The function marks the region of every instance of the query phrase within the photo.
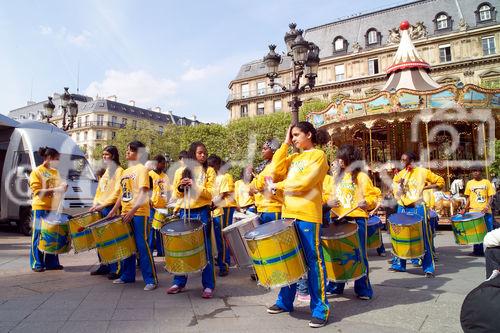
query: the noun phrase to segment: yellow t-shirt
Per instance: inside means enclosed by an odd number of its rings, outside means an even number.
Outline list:
[[[30,173],[29,182],[32,193],[32,210],[57,210],[62,199],[62,193],[55,193],[41,197],[38,195],[40,190],[52,188],[59,186],[61,183],[61,179],[58,170],[51,168],[47,168],[41,164]]]
[[[408,206],[423,199],[423,188],[425,187],[426,183],[438,185],[439,189],[443,187],[445,183],[443,178],[429,170],[421,167],[416,167],[409,171],[405,169],[401,170],[398,174],[396,174],[393,180],[393,192],[397,200],[399,205]],[[400,187],[399,183],[401,179],[405,179],[405,186],[404,184],[405,191],[402,195],[398,196],[398,192]]]
[[[216,203],[217,209],[213,213],[214,217],[222,215],[222,208],[232,207],[236,207],[236,203],[234,197],[234,184],[233,177],[228,173],[222,175],[217,175],[216,177],[213,195],[214,197],[220,195],[224,193],[229,193],[220,203]]]
[[[479,212],[488,206],[489,198],[495,195],[496,192],[493,186],[489,180],[485,179],[478,181],[473,179],[467,182],[465,190],[463,195],[469,196],[470,205],[469,206],[471,212]],[[491,208],[490,206],[487,213],[491,213]]]
[[[323,180],[328,170],[328,166],[326,156],[322,150],[316,149],[294,153],[288,156],[288,144],[283,144],[275,153],[271,163],[277,177],[283,177],[284,180],[276,183],[277,189],[283,190],[284,196],[284,202],[281,215],[285,218],[293,218],[309,222],[318,223],[322,223],[322,191]]]
[[[235,200],[238,206],[241,207],[246,207],[255,204],[255,200],[253,195],[250,195],[249,191],[250,189],[250,183],[246,184],[243,180],[239,180],[234,183],[235,191]]]
[[[118,199],[120,194],[120,190],[119,181],[121,178],[124,169],[122,167],[118,166],[115,171],[113,176],[111,178],[110,175],[109,168],[107,168],[104,174],[99,180],[94,199],[93,203],[101,205],[105,207],[116,204],[115,203]]]
[[[275,182],[283,179],[282,178],[278,179],[274,173],[272,163],[268,163],[265,167],[257,177],[253,179],[252,184],[259,192],[254,195],[255,204],[258,212],[264,213],[262,212],[278,213],[282,211],[283,199],[283,193],[281,190],[277,190],[275,194],[265,189],[265,181],[266,177],[271,177]]]
[[[156,171],[152,170],[148,172],[152,180],[152,188],[151,201],[153,208],[165,208],[167,204],[168,200],[168,192],[170,192],[170,185],[168,176],[162,171],[159,175]]]
[[[144,165],[139,163],[124,170],[120,180],[120,191],[122,210],[122,214],[129,212],[134,207],[137,198],[140,192],[141,188],[145,188],[149,189],[150,186],[149,181],[148,169]],[[137,216],[150,216],[150,211],[149,200],[146,198],[145,202],[138,209],[135,214]]]
[[[201,165],[199,165],[194,167],[192,171],[194,183],[190,191],[190,200],[187,204],[188,208],[194,209],[211,205],[213,189],[215,183],[216,173],[214,169],[210,167],[205,171]],[[182,173],[185,167],[183,167],[176,170],[173,183],[173,191],[177,198],[180,198],[180,208],[184,208],[186,204],[184,196],[184,192],[180,192],[179,189],[180,182],[182,178]]]
[[[331,175],[327,174],[326,174],[324,179],[323,182],[323,188],[322,201],[323,205],[327,203],[332,193],[333,187],[333,178]]]
[[[353,181],[351,172],[345,172],[341,179],[337,183],[333,185],[334,189],[334,198],[340,201],[340,206],[332,208],[332,212],[336,215],[341,216],[348,212],[351,209],[357,206],[360,201],[366,201],[367,205],[367,211],[357,207],[353,212],[350,213],[346,216],[353,217],[368,217],[368,211],[374,209],[377,203],[381,198],[381,192],[378,188],[374,186],[371,180],[367,174],[363,172],[358,172],[356,179],[356,183]]]
[[[434,209],[435,205],[434,189],[428,189],[426,190],[424,190],[422,194],[423,195],[423,199],[426,205],[429,209]]]

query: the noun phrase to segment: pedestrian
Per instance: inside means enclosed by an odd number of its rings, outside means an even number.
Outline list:
[[[166,173],[167,162],[165,157],[162,154],[155,156],[155,168],[148,173],[152,182],[151,203],[150,218],[152,227],[149,233],[148,241],[149,247],[152,253],[156,249],[158,257],[164,256],[164,251],[161,233],[160,230],[162,225],[156,225],[157,222],[153,221],[155,209],[166,208],[169,200],[171,191],[169,178]]]

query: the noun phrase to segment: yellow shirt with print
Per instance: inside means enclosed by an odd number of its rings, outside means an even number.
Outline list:
[[[246,184],[243,180],[239,180],[234,183],[235,191],[235,200],[236,202],[239,207],[247,207],[255,204],[255,202],[254,195],[250,195],[249,190],[250,192],[250,183]]]
[[[121,177],[124,170],[122,167],[118,166],[114,172],[113,176],[109,176],[111,175],[108,167],[105,172],[99,180],[94,199],[93,203],[101,205],[105,207],[115,204],[118,199],[120,195],[120,185],[119,187]]]
[[[322,201],[323,189],[322,191],[323,180],[328,171],[328,167],[326,155],[322,150],[316,149],[294,153],[288,156],[288,144],[283,144],[275,153],[271,163],[275,173],[278,178],[284,178],[284,180],[276,183],[277,189],[283,190],[284,196],[284,202],[281,215],[285,218],[293,218],[309,222],[318,223],[322,223]]]
[[[214,188],[213,197],[215,197],[226,193],[225,198],[219,202],[214,203],[217,207],[212,214],[213,217],[222,216],[223,212],[222,208],[232,207],[236,207],[236,202],[234,198],[234,190],[235,188],[233,178],[229,173],[224,174],[216,176],[215,184]]]
[[[278,213],[282,211],[283,199],[283,191],[277,190],[274,194],[271,192],[266,190],[265,181],[266,177],[270,177],[276,182],[284,178],[278,179],[274,173],[272,167],[272,163],[268,163],[265,167],[253,180],[251,184],[256,188],[259,192],[254,195],[255,204],[258,212],[263,213],[267,212],[274,213]]]
[[[423,198],[423,200],[428,208],[430,209],[434,209],[435,207],[435,203],[434,190],[432,189],[426,189],[428,190],[424,190],[422,194]]]
[[[444,179],[440,176],[425,168],[419,167],[415,167],[409,171],[406,169],[401,170],[398,174],[396,174],[393,180],[393,192],[397,200],[399,205],[408,206],[423,200],[423,189],[427,184],[436,185],[441,188],[445,185]],[[404,187],[404,191],[401,195],[399,192],[401,178],[405,180]]]
[[[168,194],[170,191],[170,185],[168,176],[162,171],[159,175],[156,171],[152,170],[148,172],[152,180],[152,188],[151,201],[153,208],[165,208],[167,204],[168,200]]]
[[[215,170],[209,166],[206,171],[201,165],[197,165],[192,169],[193,181],[193,185],[190,189],[190,198],[189,202],[185,202],[188,198],[184,198],[184,192],[179,191],[179,187],[184,167],[177,169],[174,176],[173,187],[173,191],[176,197],[181,199],[180,201],[180,208],[183,209],[187,206],[191,209],[201,208],[202,207],[211,205],[213,189],[215,184],[216,174]]]
[[[139,163],[124,170],[120,180],[120,188],[121,204],[122,214],[125,214],[131,210],[136,203],[137,198],[141,191],[141,188],[146,188],[149,190],[150,185],[149,180],[148,170],[144,165]],[[135,214],[137,216],[150,216],[150,209],[149,200],[146,198],[145,202],[138,209]]]
[[[323,188],[322,201],[323,205],[327,203],[332,193],[333,187],[333,178],[331,175],[327,174],[326,174],[324,179],[323,182]]]
[[[57,210],[62,199],[62,193],[55,193],[41,197],[39,194],[40,190],[52,188],[59,186],[61,183],[61,179],[58,170],[51,168],[46,168],[42,163],[30,173],[29,182],[30,188],[32,192],[32,210]]]
[[[368,218],[368,211],[374,209],[378,201],[381,200],[381,190],[374,186],[369,176],[363,172],[359,172],[356,178],[356,182],[353,181],[351,172],[345,172],[342,177],[334,186],[334,198],[340,202],[340,206],[332,208],[332,212],[337,216],[342,216],[350,210],[358,205],[359,202],[366,201],[368,207],[366,211],[360,208],[357,208],[346,216],[350,217],[361,217]]]
[[[473,180],[467,181],[466,187],[464,193],[465,196],[469,196],[469,203],[470,201],[469,210],[472,212],[480,212],[488,206],[489,200],[496,192],[492,184],[489,180],[485,179],[479,181]],[[487,212],[491,214],[491,208],[490,206]]]

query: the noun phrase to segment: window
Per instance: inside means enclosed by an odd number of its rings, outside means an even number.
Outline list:
[[[116,133],[117,132],[113,131],[111,133],[111,139],[115,139],[116,137]]]
[[[368,59],[368,69],[369,75],[379,74],[379,67],[378,58]]]
[[[96,140],[102,140],[103,138],[103,134],[102,130],[97,130],[96,133]]]
[[[257,85],[257,91],[258,95],[264,95],[266,91],[266,82],[258,82]]]
[[[104,115],[97,115],[97,125],[99,126],[103,126],[104,120]]]
[[[379,34],[377,30],[375,29],[369,29],[367,33],[367,44],[369,45],[378,44],[379,42]]]
[[[81,127],[81,122],[82,124],[81,120],[81,117],[78,117],[77,120],[77,127]]]
[[[88,133],[86,130],[84,133],[84,141],[87,141],[88,137]]]
[[[125,126],[127,125],[127,118],[122,118],[122,125]]]
[[[450,62],[452,60],[451,53],[451,49],[450,44],[445,44],[447,45],[441,45],[439,46],[440,62],[442,63],[446,62]]]
[[[137,120],[132,120],[132,127],[133,129],[137,129]]]
[[[444,14],[440,14],[437,18],[436,20],[437,24],[437,29],[439,30],[446,29],[448,26],[448,19],[446,15]]]
[[[85,118],[85,126],[89,126],[89,115],[86,115]]]
[[[483,55],[489,55],[494,54],[496,53],[495,46],[495,41],[493,36],[483,37],[482,39]]]
[[[249,96],[249,86],[246,82],[246,84],[242,84],[241,87],[241,97],[244,98],[248,98]]]
[[[264,103],[260,102],[262,103],[258,103],[257,106],[257,115],[264,115],[264,109],[265,111]]]
[[[333,42],[334,52],[339,52],[346,51],[348,43],[347,42],[342,36],[337,36],[334,40]]]
[[[491,20],[491,8],[489,5],[485,4],[479,7],[479,20],[482,21],[486,21]]]
[[[273,91],[274,93],[278,93],[282,91],[282,88],[280,86],[276,85],[273,86]],[[282,78],[275,78],[274,82],[277,83],[282,84]]]
[[[240,110],[240,117],[248,117],[248,105],[241,105]]]
[[[274,100],[274,112],[277,112],[282,110],[282,101],[280,100]]]
[[[335,68],[335,77],[336,81],[339,81],[344,80],[345,76],[345,68],[343,64],[341,65],[336,65]]]
[[[112,126],[113,125],[117,123],[117,116],[112,116],[111,119]]]

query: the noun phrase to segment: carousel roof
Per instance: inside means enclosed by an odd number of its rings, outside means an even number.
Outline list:
[[[390,75],[382,89],[384,91],[396,91],[403,88],[422,91],[435,90],[441,86],[433,80],[428,73],[431,66],[420,57],[410,38],[409,29],[410,25],[407,21],[403,21],[400,25],[400,29],[401,39],[400,44],[396,53],[392,64],[385,72]]]

